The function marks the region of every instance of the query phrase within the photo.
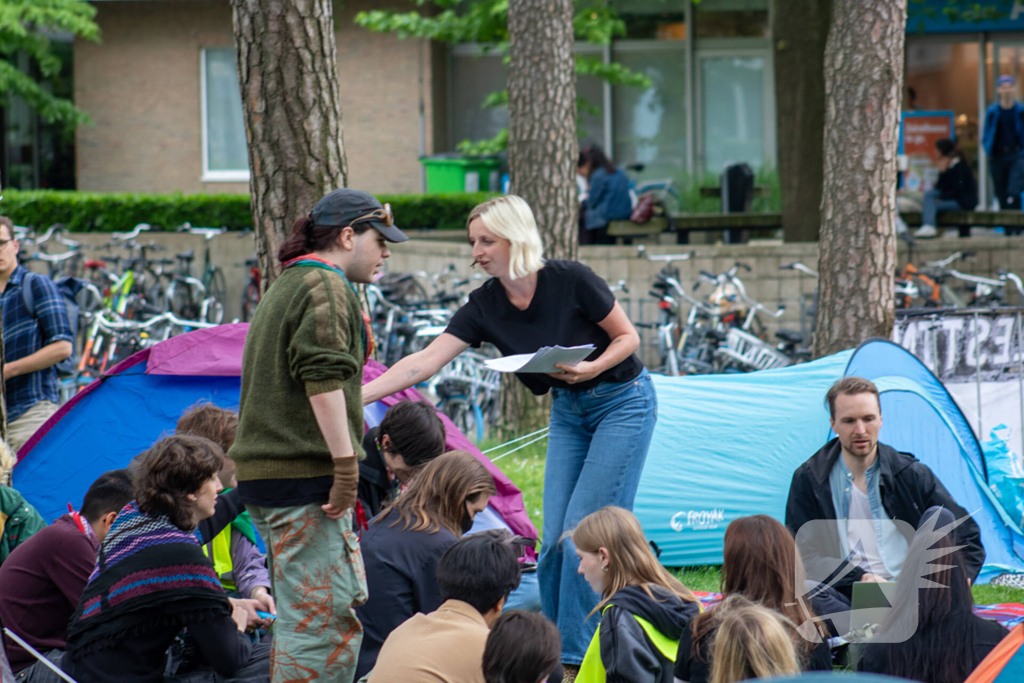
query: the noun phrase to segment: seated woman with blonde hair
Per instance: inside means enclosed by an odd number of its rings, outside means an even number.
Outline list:
[[[717,622],[712,669],[711,683],[734,683],[747,680],[799,674],[801,669],[794,643],[797,628],[790,620],[774,611],[756,604],[739,595],[733,595],[708,613]]]

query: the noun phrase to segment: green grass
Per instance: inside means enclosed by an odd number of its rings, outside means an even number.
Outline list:
[[[544,469],[547,443],[545,439],[503,457],[498,457],[508,449],[502,449],[488,454],[492,459],[499,458],[495,463],[523,493],[524,507],[540,533],[543,526],[543,491]],[[719,591],[721,573],[718,564],[691,567],[673,568],[672,572],[685,585],[693,590],[715,592]],[[1001,586],[982,585],[971,588],[976,604],[1024,603],[1024,590]],[[495,440],[488,440],[480,444],[481,451],[499,445]]]
[[[524,507],[532,522],[541,534],[543,525],[543,491],[544,469],[547,443],[545,439],[503,457],[500,455],[510,449],[501,449],[488,454],[492,459],[499,458],[495,463],[523,493]],[[478,446],[484,451],[499,445],[495,440],[486,440]],[[514,448],[517,443],[509,448]]]

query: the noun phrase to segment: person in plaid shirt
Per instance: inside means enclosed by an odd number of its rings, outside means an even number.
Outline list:
[[[8,443],[16,452],[58,408],[59,382],[54,365],[72,355],[74,340],[63,299],[52,280],[44,277],[33,278],[34,314],[26,309],[22,287],[26,269],[17,262],[19,244],[14,238],[12,221],[5,216],[0,216],[0,305],[2,311],[4,354],[3,377],[5,382],[8,426]]]

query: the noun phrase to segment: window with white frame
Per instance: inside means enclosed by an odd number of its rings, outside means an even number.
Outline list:
[[[249,181],[248,155],[235,53],[233,48],[205,48],[201,54],[201,106],[202,128],[202,180],[212,182]]]

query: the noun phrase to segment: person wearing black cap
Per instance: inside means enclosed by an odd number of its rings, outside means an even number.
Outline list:
[[[238,490],[267,546],[278,610],[274,633],[271,672],[272,683],[303,679],[312,671],[327,680],[352,682],[363,631],[352,607],[367,600],[365,572],[351,518],[356,497],[364,427],[361,390],[363,366],[373,349],[372,331],[360,308],[353,284],[370,282],[389,254],[387,242],[403,242],[408,238],[395,226],[390,208],[365,192],[341,188],[326,195],[293,226],[293,234],[277,252],[283,271],[263,296],[248,330],[243,359],[238,431],[230,453],[237,466]]]

